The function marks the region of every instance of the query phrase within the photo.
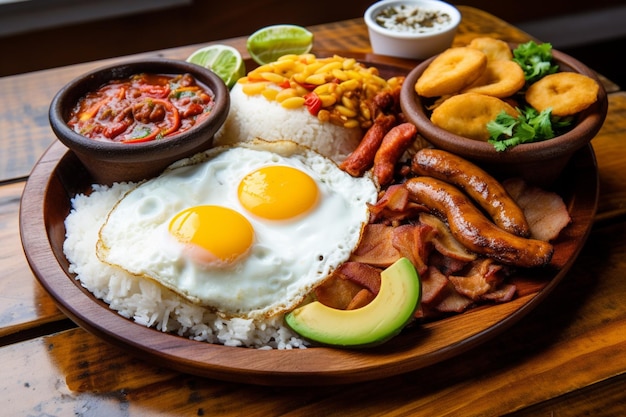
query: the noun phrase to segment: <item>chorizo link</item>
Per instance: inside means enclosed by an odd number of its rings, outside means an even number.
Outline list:
[[[437,178],[457,186],[464,191],[489,214],[492,219],[497,225],[511,233],[524,237],[530,237],[530,229],[524,212],[510,196],[500,182],[476,165],[460,157],[443,150],[423,148],[414,155],[410,169],[417,174]]]
[[[376,152],[380,146],[385,136],[395,123],[396,119],[394,115],[386,115],[382,114],[375,119],[374,123],[367,131],[357,147],[340,165],[341,169],[355,177],[361,176],[372,166]]]
[[[505,264],[522,267],[532,267],[545,266],[550,262],[554,249],[550,243],[534,239],[524,238],[505,231],[494,224],[479,210],[465,194],[453,185],[431,177],[416,177],[406,181],[405,185],[409,192],[409,198],[428,207],[436,214],[445,216],[453,236],[469,250],[494,258]]]
[[[373,171],[374,175],[377,179],[380,186],[384,186],[390,183],[393,179],[395,165],[399,159],[412,143],[417,133],[417,127],[411,123],[402,123],[390,129],[388,133],[385,135],[381,144],[375,155]]]

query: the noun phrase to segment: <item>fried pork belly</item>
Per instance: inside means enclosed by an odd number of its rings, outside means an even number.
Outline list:
[[[560,196],[553,192],[528,184],[523,180],[519,178],[503,180],[503,185],[507,191],[523,210],[530,228],[532,237],[544,241],[550,241],[557,238],[561,231],[571,222],[571,218],[565,204]]]

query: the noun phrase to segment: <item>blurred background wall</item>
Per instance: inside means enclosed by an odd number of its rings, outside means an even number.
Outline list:
[[[76,63],[152,50],[213,41],[236,36],[244,36],[263,26],[279,23],[290,23],[304,26],[360,17],[373,0],[299,0],[72,0],[0,0],[0,76],[33,71]],[[467,0],[452,3],[480,8],[516,25],[530,34],[578,58],[596,70],[624,86],[624,73],[615,63],[618,56],[626,50],[626,2],[622,0],[526,0],[522,2],[510,2],[498,0]]]

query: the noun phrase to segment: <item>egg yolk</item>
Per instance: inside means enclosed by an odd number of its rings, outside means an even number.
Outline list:
[[[231,263],[238,258],[248,252],[254,238],[254,229],[248,220],[242,215],[236,211],[222,206],[206,205],[191,207],[180,212],[170,221],[169,228],[170,233],[179,241],[184,244],[190,244],[205,250],[211,256],[203,256],[204,260],[208,262],[216,260],[222,263]]]
[[[238,193],[240,202],[250,213],[263,218],[273,220],[283,220],[292,218],[305,213],[315,206],[319,197],[319,190],[314,179],[307,174],[295,168],[284,166],[267,166],[254,171],[245,176],[238,186]]]

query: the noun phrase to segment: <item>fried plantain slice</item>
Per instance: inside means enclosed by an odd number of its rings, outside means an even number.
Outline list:
[[[493,60],[488,62],[485,70],[474,83],[462,90],[463,93],[472,92],[503,98],[511,96],[521,89],[525,84],[525,77],[523,69],[515,62],[511,60]]]
[[[594,79],[582,74],[570,72],[561,72],[552,74],[546,76],[531,85],[526,92],[525,98],[528,103],[538,111],[542,111],[548,108],[552,108],[552,114],[556,116],[568,116],[573,115],[585,109],[597,101],[597,97],[599,89],[598,83]]]
[[[464,93],[453,96],[446,100],[434,110],[431,116],[431,120],[436,126],[455,134],[476,140],[487,141],[490,135],[487,129],[487,123],[495,119],[501,111],[505,111],[513,117],[518,117],[518,112],[514,108],[504,101],[496,97],[475,93]]]
[[[457,93],[465,87],[475,81],[482,73],[485,69],[487,64],[487,58],[485,54],[477,49],[466,47],[453,47],[444,51],[434,59],[418,79],[415,85],[415,91],[420,95],[424,97],[434,97]]]
[[[501,60],[512,60],[513,54],[509,45],[504,41],[490,37],[479,37],[473,39],[468,45],[468,47],[477,49],[486,54],[488,61]]]

